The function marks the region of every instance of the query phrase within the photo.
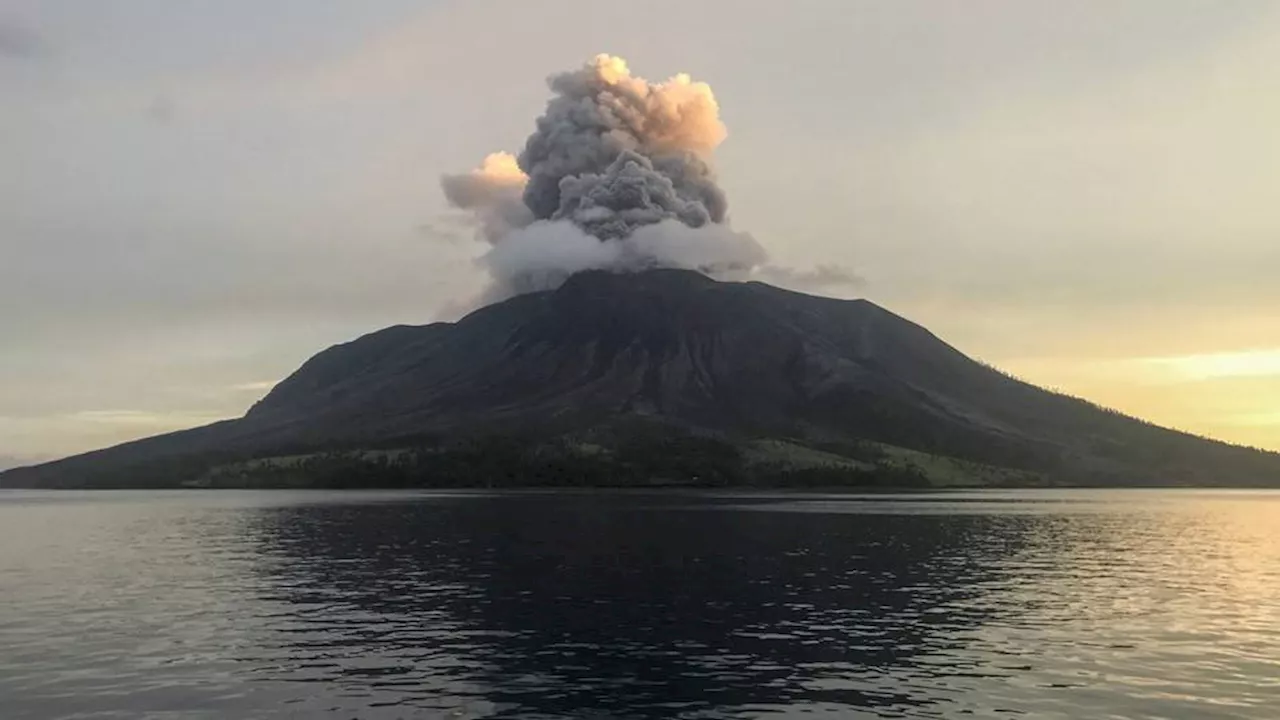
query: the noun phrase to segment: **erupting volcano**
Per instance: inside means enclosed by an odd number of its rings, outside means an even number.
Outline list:
[[[682,74],[658,84],[633,76],[621,59],[603,54],[579,69],[550,77],[551,98],[520,154],[493,153],[474,171],[442,178],[443,193],[453,206],[470,214],[478,237],[489,246],[481,261],[491,280],[475,311],[455,323],[392,327],[323,351],[278,385],[242,418],[0,474],[6,486],[440,486],[713,484],[717,485],[1280,484],[1280,457],[1167,430],[1020,382],[970,359],[920,327],[867,301],[831,299],[773,287],[759,280],[815,285],[847,284],[853,276],[835,265],[800,271],[770,265],[759,242],[730,226],[728,202],[713,173],[712,152],[727,137],[711,88]]]

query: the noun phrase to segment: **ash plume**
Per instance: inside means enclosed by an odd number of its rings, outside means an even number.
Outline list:
[[[479,237],[492,246],[479,261],[494,282],[479,301],[490,302],[516,294],[556,287],[574,273],[595,268],[624,272],[663,267],[694,269],[722,279],[743,279],[765,267],[766,251],[748,234],[733,230],[728,224],[727,201],[712,169],[711,155],[727,135],[711,87],[682,73],[657,84],[632,75],[623,59],[601,54],[577,70],[554,75],[547,80],[552,95],[520,154],[494,153],[472,172],[442,177],[444,197],[454,207],[471,213]]]
[[[478,224],[478,233],[490,243],[495,245],[514,230],[530,224],[534,219],[531,211],[524,204],[522,198],[528,178],[518,165],[515,157],[506,153],[493,153],[484,159],[481,167],[466,174],[445,176],[441,182],[445,198],[452,206],[471,212]]]
[[[565,213],[562,181],[590,174],[606,174],[625,151],[652,161],[632,176],[642,173],[667,179],[673,191],[690,202],[698,202],[708,221],[723,222],[728,206],[706,160],[728,133],[719,116],[719,108],[709,86],[682,74],[658,85],[631,75],[624,59],[601,54],[577,71],[553,75],[548,81],[553,94],[518,160],[529,177],[524,196],[525,202],[538,218],[552,218]]]

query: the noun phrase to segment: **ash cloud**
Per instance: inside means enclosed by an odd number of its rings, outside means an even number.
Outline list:
[[[494,153],[487,156],[479,168],[465,174],[444,176],[441,182],[445,198],[452,206],[471,212],[478,224],[478,233],[490,244],[497,245],[512,232],[533,222],[534,217],[530,209],[522,202],[528,178],[520,168],[515,157],[507,153]]]
[[[626,168],[613,167],[625,152],[651,161],[628,175],[633,184],[645,179],[653,183],[666,182],[684,201],[697,204],[706,221],[723,222],[728,208],[723,193],[717,185],[707,159],[727,134],[710,86],[682,74],[658,84],[631,75],[624,59],[601,54],[579,70],[551,76],[548,83],[554,95],[519,158],[519,166],[529,175],[524,194],[525,203],[539,219],[554,218],[571,210],[564,203],[567,180],[618,174]],[[623,204],[640,198],[624,196],[618,198]]]
[[[442,189],[449,204],[470,214],[478,236],[491,247],[479,260],[493,281],[479,302],[496,301],[515,294],[553,288],[578,271],[596,269],[631,272],[660,267],[693,269],[721,279],[744,279],[765,268],[767,254],[751,235],[733,230],[728,221],[728,203],[712,169],[712,152],[727,136],[711,87],[682,73],[657,84],[632,75],[623,59],[601,54],[577,70],[554,75],[547,80],[552,96],[520,154],[493,153],[475,171],[442,177]],[[769,272],[796,283],[832,282],[840,273],[832,265],[809,271],[794,271],[773,267]]]

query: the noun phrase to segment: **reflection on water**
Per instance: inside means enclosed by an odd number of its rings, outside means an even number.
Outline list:
[[[1272,718],[1280,699],[1280,493],[1080,492],[867,497],[594,494],[446,495],[285,493],[0,494],[0,694],[5,718],[315,717],[706,718],[1001,716],[1155,718]]]

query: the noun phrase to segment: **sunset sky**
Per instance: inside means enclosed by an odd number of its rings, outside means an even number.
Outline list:
[[[752,233],[778,262],[799,267],[835,262],[866,280],[840,294],[866,297],[925,326],[966,353],[1034,382],[1181,429],[1280,451],[1280,12],[1280,2],[1221,0],[1032,1],[658,0],[632,4],[574,0],[190,1],[0,0],[0,458],[49,458],[239,414],[317,350],[394,323],[428,323],[483,283],[472,260],[481,249],[443,205],[438,177],[471,167],[489,151],[520,148],[547,96],[544,78],[607,51],[626,58],[636,73],[655,80],[686,71],[714,89],[730,134],[716,156],[734,228]]]

